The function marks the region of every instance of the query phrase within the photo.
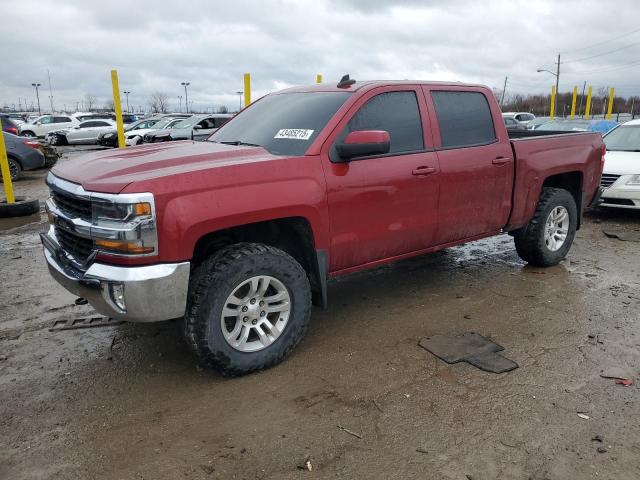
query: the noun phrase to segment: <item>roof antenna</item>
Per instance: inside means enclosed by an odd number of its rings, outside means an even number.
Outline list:
[[[356,83],[356,79],[350,79],[350,78],[349,74],[345,74],[341,79],[337,85],[338,88],[348,88],[352,85]]]

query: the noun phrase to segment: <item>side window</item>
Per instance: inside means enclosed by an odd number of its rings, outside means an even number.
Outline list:
[[[481,92],[437,91],[432,91],[431,94],[440,128],[441,142],[443,148],[463,147],[491,143],[497,139],[490,109],[486,98]]]
[[[94,127],[96,122],[92,121],[88,121],[81,123],[79,126],[80,129],[84,129]]]
[[[351,119],[339,138],[341,142],[351,131],[372,130],[383,130],[388,132],[390,136],[390,153],[397,153],[424,150],[423,130],[416,96],[414,91],[401,91],[384,93],[374,96],[365,103]]]
[[[54,117],[48,116],[40,119],[40,123],[43,124],[49,124],[54,123]]]
[[[210,129],[214,128],[214,119],[210,118],[209,118],[202,120],[200,123],[201,128],[204,129]]]
[[[54,123],[64,123],[71,122],[71,119],[68,117],[54,117]]]

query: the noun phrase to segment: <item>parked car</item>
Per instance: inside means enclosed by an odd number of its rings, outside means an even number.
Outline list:
[[[534,130],[538,128],[542,125],[547,123],[551,121],[550,117],[545,116],[543,117],[537,117],[534,119],[530,120],[527,124],[527,128],[530,130]]]
[[[71,145],[80,144],[96,144],[99,134],[104,132],[114,130],[115,122],[108,119],[90,119],[82,122],[70,128],[51,132],[49,132],[45,138],[52,145],[63,145],[67,144]]]
[[[529,123],[536,118],[536,116],[529,112],[507,112],[503,113],[503,117],[509,117],[513,118],[521,124],[527,127]]]
[[[212,114],[210,115],[194,115],[177,123],[172,127],[153,131],[146,134],[143,139],[145,143],[153,143],[178,140],[204,140],[234,116],[231,114]]]
[[[7,154],[11,179],[15,181],[19,179],[23,171],[45,167],[45,156],[39,148],[38,142],[6,132],[2,132],[4,138]]]
[[[536,131],[548,132],[557,131],[555,132],[578,131],[598,132],[602,134],[606,133],[618,124],[616,121],[597,119],[595,120],[575,119],[557,118],[537,127]]]
[[[125,133],[146,130],[150,129],[164,117],[152,117],[145,119],[136,121],[128,125],[123,126]],[[104,132],[103,132],[98,135],[97,144],[107,147],[117,147],[117,128],[113,128]]]
[[[505,123],[506,127],[508,131],[517,130],[525,130],[527,129],[525,125],[516,120],[514,117],[508,116],[503,115],[503,119]]]
[[[26,123],[19,127],[19,132],[21,136],[34,137],[43,137],[48,133],[52,131],[59,130],[77,125],[79,122],[74,117],[67,115],[42,115],[32,122]]]
[[[127,146],[138,145],[142,144],[144,140],[144,136],[157,130],[164,129],[169,129],[182,121],[186,117],[183,116],[179,117],[165,117],[148,129],[141,129],[125,132],[125,143]]]
[[[604,152],[602,136],[591,132],[537,137],[533,135],[510,139],[491,88],[458,83],[398,82],[356,82],[345,77],[337,86],[296,87],[264,96],[239,113],[204,142],[171,142],[133,150],[97,152],[57,165],[46,178],[52,194],[46,205],[52,224],[42,238],[45,259],[54,278],[69,291],[84,298],[102,315],[134,322],[150,322],[180,318],[186,340],[202,363],[227,375],[238,375],[276,365],[292,351],[308,328],[312,303],[327,306],[327,279],[505,232],[514,236],[516,252],[528,263],[542,267],[557,264],[568,254],[585,207],[598,199]],[[421,119],[430,119],[427,129]]]
[[[17,113],[7,113],[1,115],[5,115],[18,125],[24,124],[25,122],[25,118],[23,114]]]
[[[18,136],[19,130],[19,125],[11,118],[5,114],[0,114],[0,120],[2,123],[2,131],[10,133]]]
[[[632,209],[640,209],[640,120],[632,120],[621,125],[608,132],[604,137],[604,141],[607,151],[601,184],[605,189],[602,195],[602,206],[609,207]]]

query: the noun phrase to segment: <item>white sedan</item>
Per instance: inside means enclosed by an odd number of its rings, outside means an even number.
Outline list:
[[[620,125],[609,132],[603,137],[607,150],[601,184],[605,189],[602,195],[602,206],[632,209],[640,209],[640,120],[633,120]]]
[[[62,130],[55,131],[48,133],[46,137],[50,144],[55,145],[65,142],[70,145],[79,144],[96,144],[99,135],[104,132],[112,130],[117,125],[114,121],[107,119],[94,119],[84,121],[70,128]]]

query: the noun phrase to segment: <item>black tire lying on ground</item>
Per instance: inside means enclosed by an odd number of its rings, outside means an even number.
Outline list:
[[[0,218],[18,217],[31,215],[39,212],[39,201],[36,199],[27,199],[24,197],[15,197],[15,203],[10,204],[5,201],[7,200],[0,200]]]

